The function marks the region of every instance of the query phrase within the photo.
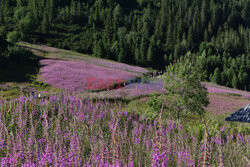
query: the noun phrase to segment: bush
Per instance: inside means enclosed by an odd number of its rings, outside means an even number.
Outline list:
[[[165,74],[165,78],[167,98],[166,102],[168,103],[167,107],[171,110],[177,112],[177,118],[179,119],[182,112],[187,112],[198,115],[203,116],[205,111],[204,110],[204,106],[208,105],[208,100],[206,88],[201,84],[202,79],[204,75],[201,72],[201,65],[204,61],[205,53],[200,57],[195,57],[189,53],[181,58],[178,62],[174,64],[170,64],[167,68],[167,72]]]
[[[16,31],[13,31],[9,33],[8,32],[7,37],[8,41],[15,43],[18,42],[20,38],[20,34]]]
[[[148,108],[146,112],[146,117],[150,119],[154,119],[155,118],[161,114],[161,109],[163,104],[162,100],[160,99],[156,93],[155,94],[154,92],[153,97],[150,98],[147,103],[148,104]],[[162,115],[164,116],[166,115]],[[162,113],[163,114],[165,113]]]
[[[32,52],[29,50],[16,46],[12,47],[8,47],[8,51],[5,55],[6,58],[12,61],[15,61],[22,64],[25,64],[34,62],[35,58],[32,56]]]
[[[0,26],[0,36],[1,36],[5,38],[7,34],[7,31],[5,26]]]

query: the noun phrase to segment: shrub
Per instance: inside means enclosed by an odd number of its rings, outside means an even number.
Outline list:
[[[29,50],[16,46],[12,47],[8,47],[8,50],[6,54],[5,53],[6,58],[12,61],[15,61],[21,64],[25,64],[30,63],[35,61],[35,58],[30,50]]]
[[[197,58],[189,53],[186,55],[176,63],[168,66],[165,75],[166,89],[168,108],[173,111],[177,111],[177,117],[179,120],[180,115],[183,111],[192,113],[193,114],[204,115],[204,107],[209,103],[208,101],[207,92],[205,86],[201,84],[203,76],[201,68],[201,64],[203,61],[204,56]]]
[[[18,42],[20,38],[20,34],[16,31],[13,31],[9,33],[8,32],[7,37],[8,41],[15,43]]]
[[[148,107],[147,111],[146,112],[146,117],[150,119],[154,119],[160,115],[160,114],[164,114],[162,115],[165,116],[165,113],[161,113],[162,110],[161,110],[163,106],[163,102],[159,97],[158,99],[158,95],[155,93],[153,93],[153,96],[147,101]]]

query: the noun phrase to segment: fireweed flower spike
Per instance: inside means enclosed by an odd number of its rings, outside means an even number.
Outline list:
[[[124,111],[119,105],[108,104],[107,101],[100,101],[86,100],[71,96],[66,93],[62,96],[50,95],[48,99],[38,99],[22,97],[10,102],[0,103],[0,163],[2,167],[17,166],[84,166],[88,167],[97,166],[102,166],[106,167],[115,166],[126,166],[130,167],[137,166],[217,166],[242,166],[246,165],[246,161],[240,161],[247,152],[249,148],[249,136],[239,133],[234,138],[233,131],[229,133],[226,125],[223,126],[214,137],[209,136],[206,124],[203,138],[198,134],[194,133],[190,134],[182,125],[170,119],[165,121],[158,117],[154,121],[146,119],[134,113]],[[231,150],[238,153],[232,154]]]

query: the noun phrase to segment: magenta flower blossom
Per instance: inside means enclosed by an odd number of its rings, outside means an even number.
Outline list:
[[[99,65],[93,64],[83,61],[73,61],[53,60],[42,60],[41,63],[43,66],[40,72],[45,82],[53,86],[70,91],[74,91],[81,92],[87,89],[107,89],[112,87],[116,84],[124,84],[125,80],[134,78],[139,76],[141,73],[135,73],[127,71],[123,69],[119,69],[109,68]]]
[[[219,145],[222,145],[222,141],[220,139],[216,138],[215,143]]]
[[[193,160],[191,158],[190,154],[186,152],[182,151],[178,152],[177,160],[178,159],[177,163],[179,164],[183,164],[184,163],[188,166],[193,166],[194,164]]]
[[[239,142],[242,138],[242,136],[238,133],[237,132],[236,138]]]
[[[158,147],[159,146],[155,146],[156,149],[155,150],[153,153],[152,158],[152,167],[163,167],[167,166],[168,159],[167,158],[167,153],[165,152],[161,152]]]
[[[178,124],[178,131],[181,131],[182,129],[182,125],[180,124]]]
[[[225,126],[223,126],[220,128],[220,132],[223,132],[225,130]]]

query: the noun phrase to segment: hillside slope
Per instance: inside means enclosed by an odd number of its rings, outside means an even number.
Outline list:
[[[34,45],[26,43],[22,43],[19,45],[31,49],[34,53],[39,55],[43,57],[44,59],[40,61],[41,66],[39,74],[42,75],[40,79],[49,84],[56,87],[70,91],[74,91],[81,92],[87,90],[112,89],[116,86],[122,87],[123,84],[128,80],[135,78],[140,77],[144,74],[148,73],[149,71],[143,68],[129,65],[108,60],[100,59],[86,55],[75,52],[59,49],[43,45]]]

